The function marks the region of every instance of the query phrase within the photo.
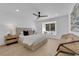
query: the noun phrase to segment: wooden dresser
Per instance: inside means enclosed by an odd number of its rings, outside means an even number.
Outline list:
[[[4,36],[5,40],[5,44],[7,45],[18,42],[19,36],[17,35],[6,35],[8,36]]]

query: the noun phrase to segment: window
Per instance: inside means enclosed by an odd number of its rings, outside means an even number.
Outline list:
[[[46,31],[55,31],[55,23],[49,23],[47,24],[46,25]]]
[[[56,21],[52,21],[50,22],[43,22],[42,25],[42,33],[44,33],[48,35],[52,34],[50,35],[56,35],[57,31],[57,26]]]

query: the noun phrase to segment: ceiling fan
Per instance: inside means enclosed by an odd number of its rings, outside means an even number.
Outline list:
[[[33,15],[37,16],[37,19],[41,17],[48,17],[48,15],[41,15],[39,11],[36,15],[36,13],[33,13]]]

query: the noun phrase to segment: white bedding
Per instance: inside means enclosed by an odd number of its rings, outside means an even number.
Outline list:
[[[21,39],[24,39],[22,40],[24,44],[28,44],[29,46],[38,44],[40,42],[44,40],[46,40],[46,38],[44,34],[36,34],[27,36],[20,35]]]

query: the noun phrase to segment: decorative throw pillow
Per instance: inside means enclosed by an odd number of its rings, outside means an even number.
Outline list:
[[[23,31],[23,35],[25,36],[29,35],[28,31]]]

